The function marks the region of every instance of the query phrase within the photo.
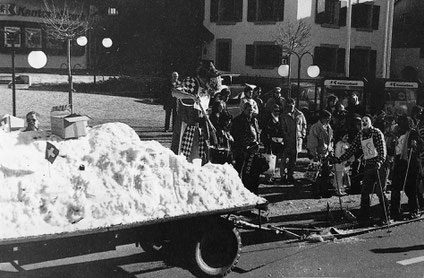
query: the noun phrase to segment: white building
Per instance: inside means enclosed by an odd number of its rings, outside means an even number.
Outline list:
[[[270,78],[280,78],[277,71],[283,57],[281,47],[274,43],[279,24],[295,23],[302,19],[311,26],[310,51],[314,56],[316,64],[320,67],[321,77],[378,78],[387,78],[389,74],[393,0],[377,0],[373,1],[353,0],[205,0],[205,12],[204,25],[215,35],[215,39],[205,47],[202,58],[214,60],[218,69],[238,73],[244,76],[252,76]],[[306,55],[302,58],[300,78],[307,78],[307,67],[312,64],[312,57]],[[291,61],[291,78],[298,79],[298,59],[292,54]],[[350,60],[345,51],[350,48]],[[345,70],[349,64],[349,71]]]
[[[45,72],[57,72],[58,69],[66,70],[67,54],[66,42],[56,41],[51,38],[43,27],[43,21],[46,11],[42,0],[11,0],[0,3],[0,70],[10,72],[12,56],[12,46],[14,47],[15,57],[15,68],[21,71],[26,71],[31,69],[28,60],[28,54],[34,50],[42,50],[47,56],[47,63],[43,70]],[[74,41],[72,47],[72,67],[75,69],[87,69],[87,57],[86,48],[78,46]],[[55,1],[56,8],[61,6],[65,0]],[[78,7],[87,8],[83,13],[88,14],[88,5],[83,5],[79,4]],[[82,11],[70,10],[71,13],[79,13]],[[15,33],[15,37],[12,37],[11,33]]]

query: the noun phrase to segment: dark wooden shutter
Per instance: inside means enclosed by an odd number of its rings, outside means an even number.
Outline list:
[[[373,5],[372,16],[372,29],[377,30],[379,29],[379,24],[380,10],[380,6]]]
[[[376,73],[376,67],[377,51],[375,50],[370,50],[369,57],[369,77],[375,77]]]
[[[277,45],[274,45],[272,48],[272,52],[271,54],[273,58],[272,57],[273,64],[271,64],[275,67],[279,67],[279,66],[281,63],[281,56],[282,52],[281,50],[281,46]]]
[[[246,45],[246,49],[245,64],[247,66],[253,66],[254,64],[254,45]]]
[[[340,7],[339,18],[339,26],[346,26],[347,14],[347,7],[342,7],[341,9]]]
[[[315,19],[315,23],[320,24],[326,23],[327,21],[327,15],[325,9],[325,0],[316,0],[316,6]],[[320,6],[320,10],[319,8]]]
[[[235,16],[235,21],[237,22],[241,22],[242,20],[243,3],[243,0],[235,0],[234,6],[235,12],[234,10]]]
[[[218,8],[219,0],[211,0],[210,5],[210,21],[213,22],[217,22],[218,18]]]
[[[284,21],[284,7],[285,1],[283,0],[274,0],[274,4],[273,2],[275,8],[274,15],[274,20],[277,21]]]
[[[345,60],[346,50],[343,48],[339,48],[337,49],[336,66],[336,72],[339,73],[345,73]]]
[[[248,4],[247,19],[248,22],[252,22],[256,21],[256,11],[257,9],[256,4],[256,0],[248,0]]]

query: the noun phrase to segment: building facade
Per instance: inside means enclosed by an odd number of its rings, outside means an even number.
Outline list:
[[[393,36],[392,53],[392,73],[395,77],[413,81],[420,80],[424,80],[424,73],[422,69],[424,68],[424,38],[423,34],[424,30],[424,21],[422,15],[424,11],[424,2],[419,0],[398,0],[395,2]]]
[[[20,71],[32,71],[31,67],[28,62],[27,58],[29,53],[34,50],[41,50],[47,55],[47,65],[41,70],[45,72],[56,72],[61,70],[66,71],[67,55],[67,51],[66,42],[53,39],[44,26],[43,20],[46,15],[46,11],[43,0],[11,0],[0,3],[0,71],[5,72],[10,72],[12,56],[12,51],[15,51],[15,68]],[[73,69],[87,69],[87,55],[86,47],[78,46],[74,40],[72,43],[72,57],[71,61]],[[81,13],[88,15],[89,9],[89,5],[83,1],[79,1],[75,7],[81,8],[76,10],[70,8],[69,13],[75,13],[76,18],[80,12]],[[66,0],[54,1],[56,7],[61,7]],[[68,1],[70,4],[76,1]]]
[[[204,25],[214,34],[215,38],[211,43],[207,44],[203,52],[203,58],[215,61],[218,68],[222,70],[238,73],[244,76],[256,76],[276,79],[281,78],[277,72],[278,66],[287,61],[281,46],[274,44],[278,35],[278,29],[288,23],[295,24],[302,20],[311,27],[309,42],[310,46],[308,50],[313,54],[314,58],[305,56],[301,59],[301,71],[298,77],[299,61],[293,54],[291,58],[291,77],[295,79],[300,78],[308,78],[307,73],[308,66],[314,63],[320,67],[320,77],[376,78],[383,77],[388,77],[390,62],[390,33],[392,21],[390,15],[390,11],[393,5],[393,0],[378,0],[372,1],[354,0],[205,0],[205,14]],[[350,49],[350,57],[346,57],[346,49]]]

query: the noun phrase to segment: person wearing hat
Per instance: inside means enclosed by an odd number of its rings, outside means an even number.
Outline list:
[[[259,185],[258,180],[259,176],[254,168],[254,161],[255,155],[259,153],[260,133],[257,119],[253,115],[253,108],[250,102],[246,102],[243,106],[243,112],[234,118],[231,127],[231,134],[234,139],[233,150],[234,160],[235,162],[234,167],[239,174],[245,187],[251,191],[256,193]]]
[[[371,116],[367,115],[361,118],[361,129],[355,138],[352,144],[340,158],[334,157],[330,159],[332,163],[341,163],[348,160],[351,157],[358,151],[362,152],[365,161],[364,174],[362,181],[360,208],[360,213],[358,219],[361,224],[368,224],[371,216],[370,207],[370,194],[376,193],[379,199],[380,204],[382,207],[383,214],[380,218],[380,224],[387,224],[390,218],[389,207],[389,202],[384,192],[386,177],[386,169],[385,165],[387,153],[386,144],[383,133],[378,129],[372,126]]]
[[[207,162],[208,156],[209,136],[215,132],[215,129],[208,118],[207,111],[211,97],[221,89],[221,82],[220,73],[211,61],[203,61],[197,69],[194,77],[188,77],[183,80],[180,86],[173,89],[173,96],[178,99],[178,111],[176,127],[174,130],[171,146],[171,150],[177,154],[182,154],[186,157],[188,161],[198,158],[202,159],[202,163]]]

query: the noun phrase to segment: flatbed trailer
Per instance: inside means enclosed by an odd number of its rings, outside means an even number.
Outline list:
[[[237,263],[241,253],[241,240],[239,232],[228,216],[246,211],[257,209],[261,210],[266,209],[267,203],[209,211],[170,217],[119,225],[61,233],[40,235],[36,236],[0,239],[0,262],[10,262],[21,265],[111,250],[115,250],[117,246],[134,243],[142,247],[145,252],[152,252],[159,253],[165,249],[184,259],[189,270],[198,277],[223,277],[230,272]]]

